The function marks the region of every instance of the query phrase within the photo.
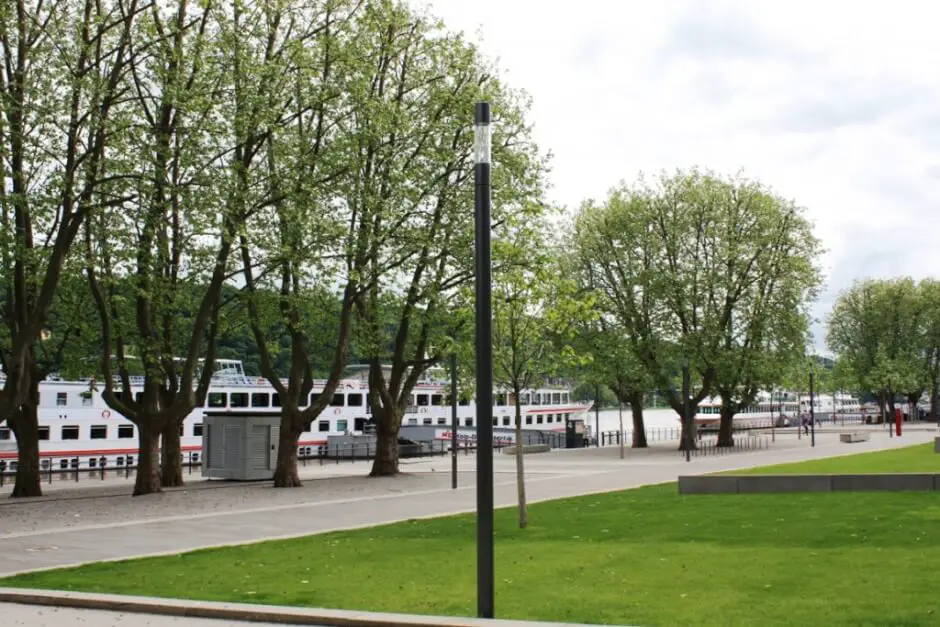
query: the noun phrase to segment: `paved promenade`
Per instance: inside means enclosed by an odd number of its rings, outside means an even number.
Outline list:
[[[186,551],[200,548],[306,535],[327,531],[475,510],[475,456],[460,456],[459,489],[450,489],[450,458],[437,458],[401,464],[405,474],[391,478],[364,477],[369,467],[366,463],[307,467],[305,487],[291,490],[274,490],[266,483],[202,483],[186,489],[138,498],[127,496],[129,484],[74,491],[30,502],[4,501],[0,507],[0,575],[89,562]],[[696,474],[912,445],[933,440],[937,430],[909,431],[901,438],[890,438],[884,433],[873,433],[870,442],[841,444],[836,433],[818,433],[816,448],[810,448],[808,439],[779,434],[771,449],[695,458],[688,462],[675,450],[675,442],[637,451],[626,449],[626,459],[620,460],[617,447],[560,451],[526,456],[528,494],[531,502],[621,489],[675,480],[679,474]],[[508,506],[515,502],[513,457],[497,454],[495,462],[495,505]],[[339,467],[353,476],[320,476],[316,473],[336,473]]]

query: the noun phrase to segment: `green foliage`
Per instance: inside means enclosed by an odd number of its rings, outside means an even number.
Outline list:
[[[837,355],[844,377],[853,387],[866,392],[888,393],[889,397],[900,394],[917,398],[926,389],[936,390],[940,375],[940,283],[929,278],[918,283],[908,277],[894,279],[857,281],[839,295],[828,320],[828,344]]]
[[[596,294],[611,341],[598,340],[597,345],[621,352],[601,359],[625,370],[639,387],[654,385],[678,412],[683,412],[677,374],[686,363],[693,372],[692,406],[718,388],[736,402],[745,403],[760,389],[782,379],[784,367],[802,353],[807,337],[809,306],[821,281],[817,263],[821,249],[801,208],[779,197],[759,183],[738,177],[724,179],[710,173],[693,170],[660,177],[650,184],[642,178],[633,186],[621,184],[601,203],[586,201],[576,218],[572,244],[584,289]]]

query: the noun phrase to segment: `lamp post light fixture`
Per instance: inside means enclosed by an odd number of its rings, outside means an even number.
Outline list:
[[[484,618],[494,618],[494,574],[493,521],[494,516],[492,419],[493,413],[491,253],[491,233],[490,170],[491,166],[490,107],[488,102],[482,101],[475,104],[474,158],[475,162],[475,259],[476,375],[477,453],[477,594],[478,616]]]

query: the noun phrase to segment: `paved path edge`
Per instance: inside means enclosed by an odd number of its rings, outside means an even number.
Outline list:
[[[129,561],[151,558],[172,556],[201,551],[252,545],[271,542],[292,540],[331,533],[360,530],[397,524],[410,521],[430,520],[434,519],[475,513],[478,510],[474,507],[457,509],[443,513],[437,513],[405,517],[398,519],[354,525],[337,526],[332,528],[273,536],[244,541],[242,540],[212,544],[189,549],[161,551],[104,559],[82,561],[69,564],[26,569],[1,575],[0,580],[8,579],[22,575],[57,570],[67,570],[94,564]],[[629,487],[608,488],[581,493],[573,496],[553,496],[527,500],[527,506],[535,503],[576,498],[620,492],[658,485],[678,482],[675,478],[661,481],[651,481]],[[518,505],[495,506],[494,510],[514,508]],[[604,474],[605,471],[588,474]],[[0,587],[0,591],[12,590]]]
[[[572,627],[589,627],[582,624],[566,623],[399,614],[318,608],[300,608],[296,607],[179,600],[137,596],[7,588],[0,588],[0,602],[35,605],[199,618],[207,618],[233,621],[278,623],[288,625],[309,625],[339,627]]]

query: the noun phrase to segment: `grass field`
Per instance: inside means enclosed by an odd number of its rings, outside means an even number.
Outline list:
[[[940,454],[935,453],[933,443],[919,445],[889,450],[872,452],[825,459],[814,460],[735,471],[723,474],[813,474],[817,473],[834,474],[905,472],[931,472],[940,473]]]
[[[678,496],[675,483],[609,494],[541,503],[530,507],[530,528],[516,530],[512,509],[496,512],[496,609],[498,617],[634,625],[828,625],[914,626],[940,624],[940,597],[936,594],[934,573],[940,560],[940,500],[931,493],[877,493]],[[226,601],[471,616],[475,614],[475,524],[472,516],[455,516],[252,545],[44,572],[0,580],[0,586],[34,587]]]

